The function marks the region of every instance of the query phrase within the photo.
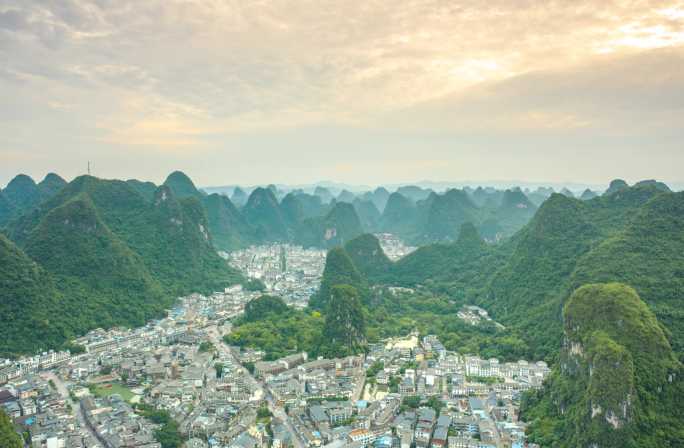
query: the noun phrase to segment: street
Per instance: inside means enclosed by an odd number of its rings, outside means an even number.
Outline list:
[[[236,365],[239,365],[242,372],[256,388],[258,397],[262,397],[266,400],[269,410],[272,414],[283,422],[288,430],[292,435],[292,442],[295,448],[305,448],[306,445],[303,443],[298,432],[293,427],[290,416],[286,413],[284,409],[276,404],[272,396],[263,382],[259,381],[245,368],[235,359]],[[234,359],[229,347],[225,344],[216,327],[208,331],[210,340],[221,353],[223,355]]]
[[[79,423],[80,427],[85,428],[89,433],[93,441],[99,440],[99,436],[86,422],[80,402],[76,403],[72,400],[67,388],[63,381],[52,371],[48,371],[41,373],[41,376],[48,380],[52,380],[56,389],[60,394],[70,405],[74,416]],[[102,445],[98,444],[94,446],[98,448]]]

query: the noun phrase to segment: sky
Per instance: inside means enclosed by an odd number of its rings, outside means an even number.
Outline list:
[[[426,180],[449,181],[519,180],[605,184],[612,178],[684,181],[684,0],[643,1],[453,0],[335,0],[1,0],[0,5],[0,187],[20,172],[39,179],[52,170],[69,179],[84,173],[90,160],[93,174],[106,178],[136,178],[161,182],[171,170],[182,169],[200,185],[300,184],[323,180],[372,185]]]

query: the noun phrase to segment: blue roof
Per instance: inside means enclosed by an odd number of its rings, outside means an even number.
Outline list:
[[[383,436],[375,441],[374,446],[377,448],[387,447],[391,447],[392,445],[393,440],[391,436]]]

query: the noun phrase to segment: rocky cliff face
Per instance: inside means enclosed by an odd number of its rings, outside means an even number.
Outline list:
[[[555,435],[564,442],[552,446],[593,447],[630,447],[671,446],[673,434],[666,431],[667,426],[682,424],[682,416],[677,412],[673,412],[671,404],[681,392],[681,383],[678,378],[681,366],[673,354],[668,340],[654,314],[631,287],[617,283],[586,285],[576,290],[565,304],[563,312],[564,334],[558,370],[546,386],[541,400],[523,413],[529,417],[546,407],[542,419],[553,422]],[[532,425],[533,439],[543,432],[538,419]]]

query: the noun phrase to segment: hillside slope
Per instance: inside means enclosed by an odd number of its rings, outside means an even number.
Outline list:
[[[168,186],[158,187],[150,202],[127,182],[82,176],[62,188],[59,193],[11,223],[7,233],[41,268],[54,282],[56,292],[49,293],[62,301],[64,322],[61,341],[69,334],[79,333],[98,326],[127,325],[140,325],[152,317],[159,315],[176,297],[194,292],[209,293],[245,279],[218,256],[213,246],[205,211],[198,199],[194,197],[178,200]],[[31,344],[37,343],[30,334]]]
[[[675,358],[667,339],[654,315],[633,289],[618,283],[586,285],[575,291],[564,306],[564,340],[561,352],[561,362],[540,392],[529,396],[523,407],[523,417],[532,421],[530,431],[531,439],[545,446],[610,448],[678,446],[684,439],[684,413],[677,402],[684,391],[681,378],[682,366]]]

